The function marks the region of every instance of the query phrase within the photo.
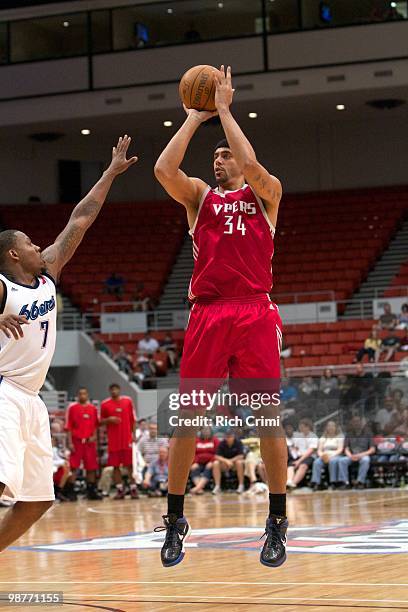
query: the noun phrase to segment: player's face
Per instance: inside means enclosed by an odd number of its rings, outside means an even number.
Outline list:
[[[80,389],[78,393],[78,397],[79,403],[84,404],[88,403],[89,399],[89,395],[87,390],[85,389]]]
[[[41,254],[41,248],[37,245],[35,245],[27,235],[22,232],[17,232],[16,237],[14,250],[18,258],[20,264],[25,271],[34,275],[39,275],[47,268]]]
[[[214,154],[214,173],[217,184],[223,186],[243,175],[239,168],[237,163],[234,158],[230,149],[226,148],[217,148]]]
[[[112,399],[118,399],[120,396],[120,388],[116,386],[115,386],[110,389],[110,392]]]

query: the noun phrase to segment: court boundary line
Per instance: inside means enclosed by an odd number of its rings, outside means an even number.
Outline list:
[[[178,580],[176,585],[206,585],[225,586],[229,585],[234,586],[290,586],[325,586],[358,587],[376,587],[380,586],[401,587],[408,587],[408,583],[376,583],[328,582],[279,582],[263,581],[259,582],[239,581],[182,581]],[[10,584],[14,585],[23,584],[65,584],[69,585],[84,584],[93,584],[102,585],[106,584],[157,585],[174,585],[174,580],[141,581],[135,580],[124,581],[116,580],[114,581],[0,581],[0,584]]]

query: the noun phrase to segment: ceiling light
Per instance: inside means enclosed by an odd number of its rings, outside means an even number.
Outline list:
[[[224,6],[223,2],[218,2],[218,8],[222,9]]]
[[[172,8],[168,8],[167,11],[168,14],[173,14],[173,9]]]
[[[69,27],[70,24],[69,21],[65,21],[62,23],[63,27],[67,28],[68,27]]]
[[[90,135],[91,133],[92,132],[88,129],[82,129],[81,132],[82,135]]]
[[[167,120],[163,122],[163,126],[166,127],[172,127],[173,123],[172,121],[168,120]]]
[[[392,8],[396,8],[397,7],[397,3],[395,2],[391,2],[390,4]]]
[[[336,104],[336,109],[339,111],[344,111],[345,109],[345,105],[343,104],[338,104],[337,106]]]
[[[257,114],[256,112],[249,112],[248,117],[252,119],[256,119],[258,115]]]

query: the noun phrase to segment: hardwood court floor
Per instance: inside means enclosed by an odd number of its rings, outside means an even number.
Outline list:
[[[146,499],[138,500],[67,503],[56,505],[13,549],[1,554],[0,575],[0,591],[64,591],[65,606],[42,606],[40,610],[106,610],[152,612],[190,610],[195,611],[260,611],[309,612],[408,610],[408,490],[385,490],[357,492],[329,492],[289,495],[288,511],[291,527],[289,534],[290,551],[285,565],[275,570],[263,567],[258,560],[267,504],[266,498],[246,499],[233,494],[224,494],[216,498],[210,495],[186,499],[186,513],[194,529],[184,562],[175,568],[163,569],[159,557],[162,534],[152,534],[152,528],[160,523],[160,515],[165,511],[165,501]],[[20,605],[14,610],[28,610]]]

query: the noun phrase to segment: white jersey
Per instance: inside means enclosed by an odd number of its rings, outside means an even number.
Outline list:
[[[4,297],[0,313],[26,316],[30,324],[22,326],[24,337],[17,340],[11,335],[10,339],[0,330],[0,376],[30,394],[37,394],[42,386],[46,377],[55,348],[56,338],[56,289],[54,281],[47,275],[38,276],[36,285],[30,286],[11,281],[1,273],[0,278],[4,286]]]

